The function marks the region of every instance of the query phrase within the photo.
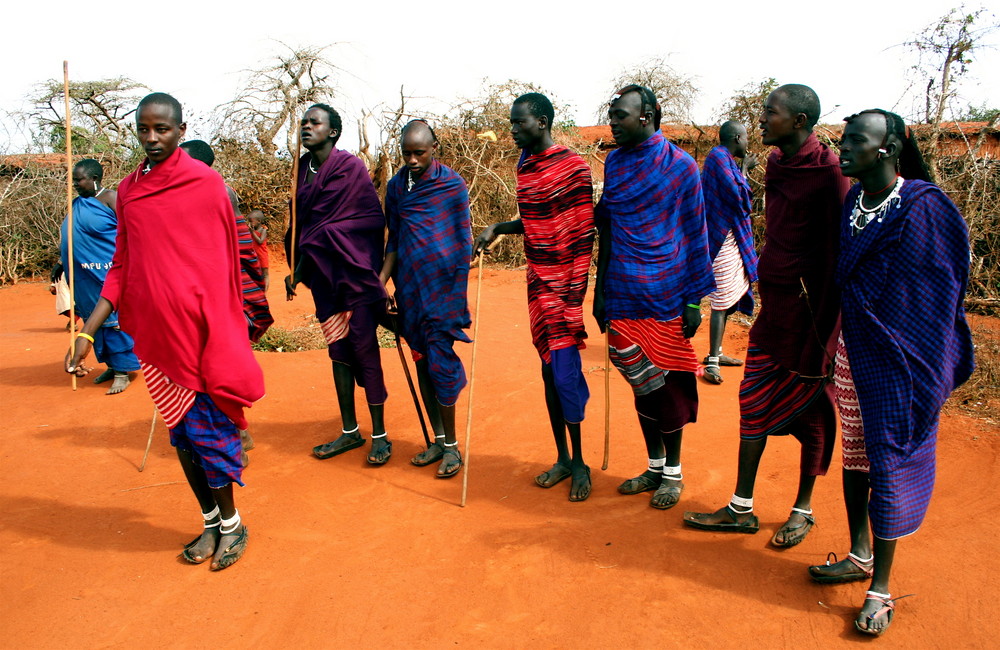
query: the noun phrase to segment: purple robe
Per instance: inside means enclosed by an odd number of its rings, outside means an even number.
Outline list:
[[[297,197],[297,231],[296,262],[303,282],[312,292],[316,306],[316,316],[321,322],[335,314],[386,299],[387,295],[379,277],[383,260],[384,235],[386,223],[378,196],[362,161],[348,152],[334,149],[311,180],[307,181],[312,154],[305,154],[300,161]],[[290,253],[291,230],[285,236],[286,256]]]

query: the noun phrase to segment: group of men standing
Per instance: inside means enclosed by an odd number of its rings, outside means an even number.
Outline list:
[[[583,459],[581,428],[589,395],[580,356],[587,337],[582,314],[595,238],[599,242],[593,314],[607,341],[609,358],[633,389],[635,410],[648,455],[646,470],[617,487],[622,494],[652,493],[651,506],[665,510],[677,504],[684,490],[681,456],[683,429],[698,419],[698,376],[720,384],[720,367],[743,364],[720,350],[727,315],[738,309],[752,314],[751,282],[757,282],[762,304],[751,333],[740,394],[740,438],[736,490],[726,506],[712,513],[684,513],[684,524],[708,531],[755,533],[759,528],[753,498],[757,470],[769,436],[792,435],[802,444],[798,488],[788,520],[771,538],[776,547],[800,544],[814,524],[811,500],[816,478],[830,468],[836,425],[831,381],[841,310],[836,273],[843,235],[843,204],[849,188],[845,163],[812,133],[820,115],[819,99],[809,87],[790,83],[769,94],[759,120],[764,144],[775,147],[766,164],[766,238],[758,261],[750,225],[751,193],[745,176],[757,160],[748,154],[746,126],[727,121],[703,168],[660,133],[660,107],[650,89],[630,84],[614,94],[607,109],[616,149],[607,156],[603,193],[595,208],[590,168],[580,156],[552,140],[553,104],[535,92],[516,98],[510,112],[511,135],[519,149],[516,192],[520,219],[489,225],[472,241],[467,186],[460,176],[437,159],[438,141],[429,123],[414,119],[402,129],[400,144],[404,165],[388,184],[384,208],[361,160],[335,146],[343,128],[338,112],[324,103],[311,106],[303,116],[294,226],[285,235],[286,254],[295,263],[284,283],[289,301],[300,282],[309,287],[328,348],[343,427],[340,436],[312,449],[317,458],[329,458],[365,445],[354,404],[355,385],[363,387],[371,420],[369,464],[385,465],[393,451],[383,420],[387,394],[375,329],[385,322],[407,339],[434,439],[410,461],[419,467],[437,462],[437,478],[454,477],[463,465],[455,430],[455,403],[468,380],[453,343],[470,341],[467,290],[470,261],[500,235],[523,235],[527,269],[527,302],[532,341],[540,358],[545,397],[557,458],[534,482],[546,489],[570,478],[569,501],[585,501],[592,491],[590,471]],[[263,394],[263,382],[239,316],[238,225],[222,179],[177,149],[185,128],[176,99],[156,92],[139,103],[136,126],[149,158],[119,187],[117,244],[110,270],[66,369],[76,372],[102,324],[118,309],[123,328],[132,335],[151,393],[168,426],[186,475],[201,507],[206,532],[185,547],[183,558],[222,569],[239,559],[248,541],[231,493],[245,462],[238,432],[248,427],[242,410]],[[948,328],[958,333],[948,355],[956,370],[939,392],[944,396],[972,365],[960,303]],[[885,132],[874,176],[866,168],[853,175],[874,184],[898,164],[901,136]],[[891,619],[892,600],[869,595],[858,630],[879,634]],[[701,302],[711,296],[710,354],[701,364],[690,341],[701,323]],[[833,582],[871,577],[870,564],[853,562],[863,570],[813,567],[817,580]],[[167,214],[182,241],[159,245],[157,215]],[[964,292],[964,276],[956,271],[948,290]],[[900,204],[885,194],[884,211]]]

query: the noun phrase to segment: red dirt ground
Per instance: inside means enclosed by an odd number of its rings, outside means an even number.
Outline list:
[[[701,420],[687,429],[683,461],[687,489],[678,508],[664,513],[648,507],[648,495],[621,497],[614,488],[645,467],[645,456],[627,385],[612,375],[611,467],[601,473],[603,426],[603,352],[596,344],[583,353],[593,396],[584,429],[586,458],[593,471],[594,493],[586,503],[568,503],[568,481],[546,492],[531,480],[554,460],[537,359],[528,332],[523,271],[486,271],[475,385],[468,505],[460,509],[461,480],[441,481],[407,461],[423,444],[395,350],[382,352],[391,397],[385,413],[395,456],[383,469],[366,466],[362,449],[322,462],[311,457],[310,448],[335,436],[340,427],[326,352],[258,353],[269,394],[249,413],[257,446],[237,500],[252,535],[247,555],[221,574],[174,559],[200,527],[200,517],[160,422],[145,472],[138,472],[154,409],[141,381],[114,398],[84,379],[74,394],[60,365],[68,340],[44,283],[0,288],[3,435],[0,439],[0,544],[8,557],[0,566],[0,646],[13,648],[262,647],[486,646],[491,647],[832,647],[864,642],[851,625],[866,585],[818,586],[809,581],[805,567],[848,549],[838,463],[818,485],[814,505],[819,524],[801,546],[777,552],[767,542],[792,503],[799,447],[791,438],[772,439],[763,461],[756,495],[762,531],[754,536],[702,533],[681,526],[682,511],[715,509],[726,502],[735,484],[739,369],[726,369],[723,386],[701,385]],[[879,647],[995,647],[1000,579],[995,568],[995,527],[991,522],[1000,481],[1000,432],[994,424],[949,413],[941,427],[937,489],[923,530],[899,544],[893,592],[918,594],[901,602],[894,624]],[[279,326],[296,327],[312,306],[307,294],[289,304],[272,288]],[[727,352],[745,352],[746,330],[731,323]],[[694,340],[701,355],[707,347],[707,320]],[[463,439],[467,390],[458,406]],[[458,345],[468,368],[472,346]]]

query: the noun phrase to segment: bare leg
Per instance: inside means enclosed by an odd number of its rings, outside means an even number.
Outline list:
[[[214,488],[213,492],[222,514],[222,525],[218,545],[211,566],[212,571],[225,568],[240,558],[246,543],[245,532],[245,525],[240,521],[231,529],[225,529],[226,520],[238,519],[235,503],[232,482],[220,488]]]
[[[876,537],[874,541],[874,572],[870,587],[870,591],[885,595],[890,594],[889,587],[889,582],[896,546],[896,540],[886,540]],[[883,608],[883,602],[868,597],[865,601],[856,620],[856,626],[863,631],[868,630],[877,633],[884,630],[890,623],[890,614],[886,613],[876,617],[876,613]]]
[[[354,373],[348,364],[334,361],[332,365],[332,369],[339,407],[342,418],[342,426],[345,431],[350,431],[358,427],[354,400],[355,382]]]
[[[384,464],[388,459],[391,454],[391,444],[385,435],[384,418],[384,404],[369,404],[368,406],[372,421],[372,444],[368,459],[372,464]]]
[[[554,373],[549,365],[542,364],[542,375],[544,387],[546,405],[557,453],[557,459],[551,468],[535,477],[536,484],[542,487],[549,488],[572,476],[573,472],[572,466],[573,458],[570,453],[567,438],[567,425],[565,421],[561,404],[555,384]],[[577,435],[579,431],[579,425],[576,425]],[[582,464],[582,456],[579,462]]]
[[[195,464],[190,452],[177,447],[176,452],[186,478],[199,504],[203,516],[208,515],[219,505],[216,499],[216,492],[209,487],[205,474],[201,467]],[[201,537],[188,546],[187,554],[198,563],[212,556],[218,544],[219,536],[219,526],[205,528]]]
[[[431,380],[426,359],[421,359],[415,363],[418,383],[422,399],[433,433],[433,440],[427,450],[420,452],[411,461],[420,466],[427,465],[440,459],[444,451],[443,444],[446,440],[451,442],[455,439],[447,440],[444,416]],[[452,406],[451,420],[452,436],[454,436],[454,406]]]
[[[738,459],[738,473],[735,494],[737,498],[752,499],[755,483],[760,461],[768,439],[763,437],[758,439],[750,440],[741,438]],[[684,517],[685,522],[697,528],[701,525],[724,525],[729,526],[735,524],[734,528],[756,519],[751,510],[740,508],[735,509],[728,505],[712,513],[685,512]],[[739,532],[748,532],[743,529]]]
[[[718,357],[721,353],[722,343],[727,321],[727,311],[723,310],[713,310],[711,314],[710,325],[710,357]]]
[[[567,440],[566,424],[561,404],[555,384],[554,375],[550,366],[543,364],[542,374],[545,391],[545,399],[551,428],[555,442],[557,453],[557,463],[567,467],[572,463]]]
[[[844,494],[851,540],[851,553],[860,558],[868,558],[872,556],[872,548],[868,514],[869,480],[867,472],[847,470],[843,470],[842,474]]]
[[[670,469],[670,474],[664,469],[661,485],[654,493],[649,503],[652,507],[660,509],[669,509],[676,505],[683,491],[684,486],[681,473]],[[681,447],[683,432],[683,428],[674,431],[661,433],[662,445],[665,455],[665,467],[679,467],[681,463]]]

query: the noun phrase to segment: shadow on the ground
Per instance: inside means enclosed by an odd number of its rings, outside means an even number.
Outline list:
[[[105,552],[155,552],[173,550],[179,552],[192,536],[192,531],[180,531],[155,525],[149,522],[150,513],[130,508],[75,504],[48,498],[19,496],[15,499],[0,495],[3,528],[21,537],[40,539],[59,545]]]

